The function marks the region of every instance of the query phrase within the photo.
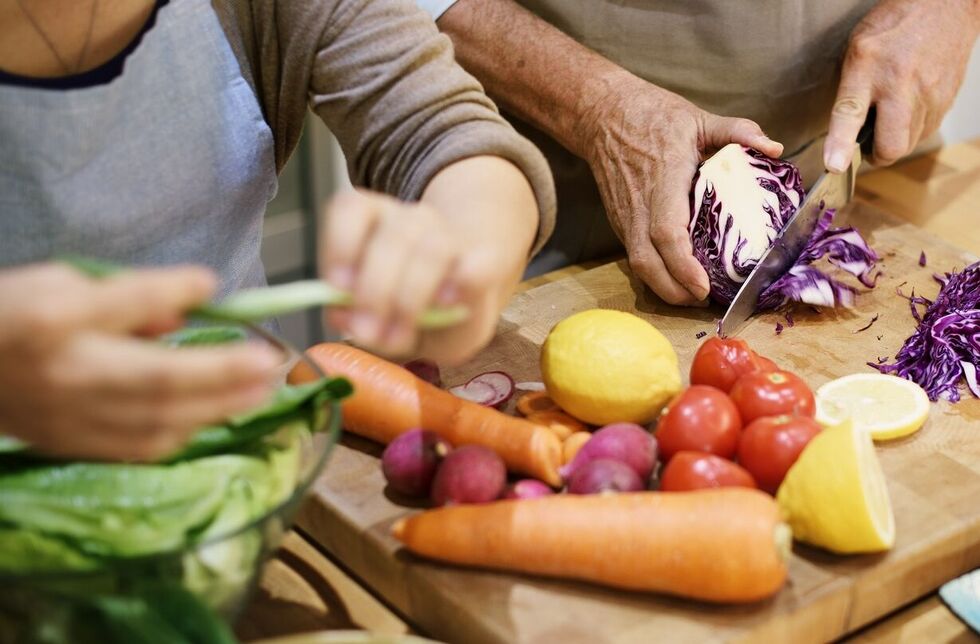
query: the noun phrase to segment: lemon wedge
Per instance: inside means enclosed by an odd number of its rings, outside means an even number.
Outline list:
[[[825,427],[838,425],[850,418],[858,430],[869,433],[874,440],[888,440],[910,435],[922,427],[929,414],[930,402],[925,391],[914,382],[894,376],[875,373],[861,373],[847,376],[828,382],[816,391],[816,420]]]
[[[857,430],[849,421],[839,426],[825,429],[812,439],[788,473],[777,493],[777,500],[796,539],[841,554],[876,552],[891,549],[895,540],[895,524],[885,479],[876,455],[870,434]]]

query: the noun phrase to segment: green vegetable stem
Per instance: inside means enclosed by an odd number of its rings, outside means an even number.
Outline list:
[[[315,307],[348,307],[352,302],[351,294],[322,280],[304,280],[287,284],[258,288],[241,290],[219,302],[203,305],[188,313],[193,317],[210,321],[248,323],[258,322],[290,313]],[[432,330],[450,327],[460,323],[468,317],[468,310],[464,306],[431,308],[423,312],[418,323],[423,328]],[[102,278],[123,270],[121,266],[95,259],[70,256],[61,260],[93,278]]]

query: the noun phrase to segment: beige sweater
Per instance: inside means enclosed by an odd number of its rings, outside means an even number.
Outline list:
[[[549,168],[541,153],[501,118],[477,81],[455,64],[450,39],[440,34],[428,15],[417,8],[414,0],[211,0],[247,81],[252,85],[274,137],[277,168],[281,170],[299,140],[307,108],[312,108],[338,139],[345,154],[352,183],[413,200],[418,199],[431,178],[450,163],[477,155],[495,155],[509,160],[523,172],[533,187],[539,205],[540,221],[534,252],[540,249],[554,227],[555,195]]]

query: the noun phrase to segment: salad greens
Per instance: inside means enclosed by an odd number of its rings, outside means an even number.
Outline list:
[[[313,433],[330,426],[328,441],[336,440],[337,418],[330,422],[331,404],[351,394],[351,384],[343,378],[325,378],[311,383],[282,386],[266,405],[199,430],[179,451],[154,464],[66,462],[32,452],[28,444],[0,435],[0,642],[165,644],[227,644],[236,640],[222,617],[235,612],[253,582],[265,555],[276,544],[299,500],[293,493],[309,473]],[[185,328],[161,339],[176,350],[182,347],[244,341],[246,333],[236,326]],[[109,275],[119,268],[85,259],[72,262],[94,276]],[[314,458],[322,459],[327,450],[321,446]]]

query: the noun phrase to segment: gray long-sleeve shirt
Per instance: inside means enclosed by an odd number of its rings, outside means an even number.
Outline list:
[[[211,0],[245,76],[254,89],[275,140],[276,168],[282,168],[298,141],[307,109],[311,107],[336,135],[345,154],[353,183],[416,200],[434,175],[451,163],[475,155],[495,155],[509,160],[523,172],[531,184],[539,204],[540,224],[534,251],[539,250],[554,227],[555,207],[554,189],[548,166],[540,152],[500,117],[494,104],[484,95],[478,82],[454,63],[451,44],[412,0]]]

